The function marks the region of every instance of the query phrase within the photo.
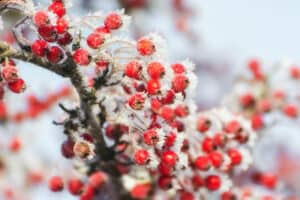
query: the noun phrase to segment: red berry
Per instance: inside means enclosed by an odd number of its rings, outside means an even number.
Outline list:
[[[194,187],[197,188],[203,187],[205,183],[204,180],[200,175],[197,174],[192,177],[192,182]]]
[[[146,131],[145,131],[143,135],[144,143],[148,145],[156,145],[156,144],[158,141],[159,140],[157,132],[154,130],[148,130]]]
[[[5,117],[6,119],[7,114],[7,110],[6,105],[3,101],[0,100],[0,121],[4,119]]]
[[[75,144],[73,140],[69,139],[68,139],[63,143],[62,143],[61,147],[61,151],[62,155],[66,158],[70,158],[74,157],[74,153],[73,149]]]
[[[143,109],[145,100],[144,96],[140,94],[135,94],[133,95],[129,98],[128,103],[131,108],[135,110],[139,110]]]
[[[71,43],[73,39],[72,35],[68,32],[63,33],[65,34],[59,35],[57,40],[58,44],[63,45],[63,46],[67,45]]]
[[[260,63],[257,59],[253,59],[248,61],[248,66],[251,71],[254,72],[260,71],[261,64]]]
[[[208,175],[210,176],[206,177],[205,182],[206,187],[210,190],[215,191],[213,190],[218,190],[220,188],[221,184],[221,180],[219,176],[213,175]]]
[[[194,200],[195,199],[193,194],[189,192],[182,192],[180,195],[180,199],[178,200]]]
[[[284,114],[288,116],[288,117],[295,118],[298,116],[298,109],[296,105],[292,104],[288,104],[284,106],[283,109]]]
[[[46,41],[42,40],[36,40],[31,46],[32,53],[37,56],[38,56],[42,57],[46,55],[48,44]]]
[[[73,57],[73,58],[76,64],[77,63],[79,65],[87,65],[89,64],[91,60],[91,56],[90,56],[89,52],[81,48],[79,49],[78,49],[74,52]]]
[[[200,156],[198,156],[195,161],[194,164],[197,169],[201,170],[206,171],[210,168],[211,164],[211,162],[208,156],[204,155]]]
[[[263,185],[268,188],[273,189],[276,187],[277,183],[277,178],[276,176],[272,174],[264,173],[263,175],[262,173],[259,179],[259,182]]]
[[[125,67],[125,70],[124,71],[125,75],[131,78],[138,80],[142,77],[140,77],[141,75],[142,65],[137,61],[133,61],[129,62]]]
[[[74,195],[78,195],[82,193],[83,188],[84,184],[83,183],[80,179],[74,178],[72,180],[71,178],[68,182],[68,189],[70,193]]]
[[[34,15],[33,20],[36,26],[39,26],[37,27],[48,24],[50,22],[49,19],[49,18],[46,12],[42,11],[37,11]]]
[[[236,198],[236,197],[232,192],[228,191],[229,192],[223,192],[221,196],[221,200],[235,200]]]
[[[171,66],[171,67],[174,73],[179,74],[184,73],[185,72],[185,68],[184,65],[177,63],[172,65]]]
[[[88,187],[85,187],[80,197],[80,200],[92,200],[94,198],[95,190],[92,186],[88,185],[86,186]]]
[[[160,177],[159,177],[158,181],[158,185],[160,189],[165,190],[167,190],[171,188],[172,186],[172,177],[168,176],[162,176]]]
[[[66,11],[64,4],[62,2],[56,1],[58,2],[53,2],[48,8],[48,10],[52,12],[58,16],[59,17],[63,17],[65,15]]]
[[[96,172],[94,172],[89,178],[89,182],[90,186],[91,186],[96,189],[97,188],[99,188],[106,182],[107,178],[106,174],[100,171]]]
[[[290,69],[290,76],[294,79],[296,79],[300,78],[300,69],[296,66],[292,66]]]
[[[147,68],[147,72],[152,79],[156,79],[160,78],[164,75],[165,71],[164,66],[159,62],[152,62],[148,64]]]
[[[62,178],[59,176],[54,176],[50,178],[48,182],[48,186],[51,191],[56,192],[62,191],[64,187],[64,184]]]
[[[208,137],[206,137],[202,142],[202,150],[207,153],[208,153],[216,149],[216,144],[215,146],[214,140]]]
[[[230,157],[231,163],[231,165],[238,165],[240,164],[242,160],[242,156],[240,152],[238,150],[234,149],[230,149],[227,151],[227,155]]]
[[[252,116],[251,121],[252,128],[255,130],[261,129],[264,125],[263,119],[261,115],[257,114],[257,115]]]
[[[197,130],[202,133],[208,131],[210,128],[211,124],[210,120],[207,120],[209,119],[203,117],[199,117],[197,121]]]
[[[179,117],[185,117],[189,114],[188,109],[188,107],[186,105],[182,104],[178,105],[175,109],[175,114]]]
[[[13,152],[18,152],[22,146],[22,143],[20,138],[15,136],[16,137],[13,137],[10,141],[9,145],[9,149]]]
[[[105,27],[110,28],[108,29],[114,30],[120,28],[123,22],[122,23],[122,19],[120,15],[116,13],[111,13],[107,15],[104,21]]]
[[[264,99],[260,100],[257,104],[257,108],[258,112],[268,112],[272,109],[272,105],[270,101],[266,99]]]
[[[160,163],[158,167],[158,169],[161,175],[167,176],[171,176],[172,171],[172,167],[171,167],[167,165],[163,165],[165,164]]]
[[[150,190],[151,192],[152,186],[153,185],[146,183],[142,183],[144,184],[138,184],[133,187],[130,192],[131,197],[133,197],[135,199],[146,199],[144,198],[148,197]]]
[[[2,79],[6,81],[7,82],[12,82],[17,80],[18,78],[18,71],[16,67],[12,65],[8,65],[2,68],[1,69],[1,75]]]
[[[62,34],[66,32],[68,27],[68,23],[66,19],[62,18],[58,18],[56,24],[56,29],[57,33]]]
[[[165,120],[169,122],[173,121],[175,117],[175,114],[174,109],[170,108],[172,107],[167,106],[163,106],[160,110],[160,112],[159,112],[161,117]]]
[[[174,77],[172,81],[172,89],[176,92],[183,92],[187,87],[189,83],[189,81],[186,76],[182,75],[178,75]]]
[[[58,36],[56,30],[55,26],[51,25],[44,25],[39,27],[38,28],[38,32],[41,37],[48,42],[52,42],[56,41]]]
[[[165,145],[168,147],[170,147],[174,145],[176,138],[176,134],[171,132],[167,137],[166,135],[165,141]]]
[[[58,63],[59,62],[63,59],[64,55],[62,50],[60,50],[62,49],[56,46],[52,46],[48,51],[47,53],[47,57],[48,61],[54,64]]]
[[[210,160],[212,164],[215,168],[219,168],[223,162],[223,156],[220,152],[216,151],[212,152],[209,154],[209,156]]]
[[[247,107],[252,106],[255,102],[255,100],[252,94],[247,94],[249,93],[242,95],[240,98],[240,102],[243,107]]]
[[[143,165],[147,164],[148,160],[149,162],[149,155],[148,151],[147,151],[143,149],[141,149],[137,150],[134,154],[134,159],[136,163],[137,164],[139,165]]]
[[[23,92],[26,88],[26,87],[25,83],[23,79],[18,79],[16,80],[8,83],[8,86],[11,91],[15,93],[19,93]]]
[[[169,166],[170,166],[170,167],[175,165],[177,161],[178,157],[176,153],[170,150],[166,150],[168,151],[164,151],[161,156],[161,160],[162,164]]]
[[[91,33],[87,38],[87,43],[90,48],[95,49],[99,48],[104,42],[104,38],[102,34],[95,32],[93,33]]]
[[[143,39],[138,40],[137,45],[137,49],[139,53],[143,56],[148,56],[152,55],[155,51],[155,46],[153,42],[149,39],[145,38],[141,38]]]
[[[151,99],[151,110],[156,113],[158,113],[160,109],[162,106],[162,104],[160,100],[156,99]]]
[[[228,133],[237,133],[241,131],[242,129],[242,128],[240,124],[237,120],[232,120],[230,121],[225,125],[224,130]]]
[[[160,90],[160,82],[158,80],[152,79],[148,81],[146,87],[146,91],[147,89],[148,94],[153,95],[157,94]]]

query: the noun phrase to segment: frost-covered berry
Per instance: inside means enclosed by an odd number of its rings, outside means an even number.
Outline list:
[[[1,68],[1,75],[2,79],[6,81],[7,82],[12,82],[17,80],[18,78],[18,71],[16,67],[12,65],[6,65],[6,66]]]
[[[174,73],[176,74],[180,74],[185,72],[185,68],[184,65],[183,65],[179,63],[175,63],[177,64],[172,64],[171,67]]]
[[[161,117],[165,120],[169,122],[173,121],[176,115],[175,114],[174,109],[170,108],[172,107],[166,106],[164,106],[160,109],[159,113]]]
[[[292,66],[290,69],[290,76],[294,79],[299,79],[300,77],[300,69],[296,66]]]
[[[162,77],[164,75],[165,71],[164,66],[159,62],[152,62],[148,64],[147,68],[147,72],[152,79],[158,79]]]
[[[200,155],[202,156],[198,156],[195,161],[194,164],[197,169],[201,170],[206,171],[210,168],[211,164],[210,158],[209,157],[205,155]]]
[[[33,42],[31,46],[32,53],[37,56],[38,56],[42,57],[46,55],[47,50],[48,46],[48,43],[46,41],[42,40],[37,40]]]
[[[189,81],[187,77],[183,75],[178,75],[174,77],[172,81],[172,89],[176,92],[183,92],[187,87],[189,83]]]
[[[178,156],[174,151],[168,150],[166,151],[164,151],[161,156],[161,163],[164,165],[170,166],[170,167],[175,165],[177,161],[178,157]]]
[[[73,54],[73,60],[79,65],[83,66],[88,65],[91,61],[91,57],[88,51],[84,49],[81,48],[76,50],[75,51]]]
[[[57,33],[62,34],[66,32],[68,28],[68,23],[66,19],[64,18],[58,18],[56,24],[56,29]]]
[[[49,23],[50,23],[49,17],[47,13],[44,11],[38,11],[34,14],[33,18],[33,22],[34,20],[35,25],[39,27],[40,26],[45,25]]]
[[[8,83],[8,86],[11,91],[15,93],[19,93],[23,92],[26,88],[26,87],[25,83],[23,79],[20,78],[16,80]]]
[[[141,94],[135,94],[133,95],[129,98],[128,103],[131,108],[135,110],[139,110],[143,109],[145,100],[145,97]]]
[[[137,49],[139,53],[143,56],[148,56],[152,55],[155,51],[156,50],[155,47],[154,43],[149,39],[145,38],[141,38],[143,39],[138,40],[137,45]]]
[[[157,94],[160,90],[160,83],[159,81],[155,79],[152,79],[148,81],[146,87],[146,91],[147,89],[148,94],[153,95]]]
[[[73,179],[68,180],[68,188],[69,192],[73,195],[80,195],[82,192],[84,186],[83,182],[79,179],[75,178],[71,178]]]
[[[59,17],[63,17],[65,15],[66,11],[65,7],[63,3],[58,1],[56,1],[52,3],[48,8],[48,10],[52,12],[58,16]]]
[[[50,178],[48,182],[48,186],[51,191],[55,192],[59,192],[63,190],[64,186],[64,184],[62,178],[59,176],[54,176]]]
[[[208,137],[206,137],[202,142],[202,150],[207,153],[209,153],[216,149],[216,144],[215,144],[213,139]]]
[[[12,138],[9,143],[9,149],[13,152],[17,152],[21,149],[22,145],[22,142],[20,138],[16,136]]]
[[[231,161],[231,165],[239,165],[242,161],[242,156],[240,152],[237,150],[232,148],[227,151],[227,155],[228,155]]]
[[[211,123],[208,119],[203,117],[199,117],[197,121],[197,130],[202,133],[208,131],[211,125]]]
[[[101,171],[98,171],[94,173],[89,177],[89,184],[94,188],[100,188],[107,180],[107,175]]]
[[[38,32],[41,37],[48,42],[55,42],[57,39],[58,35],[56,29],[56,27],[52,25],[44,25],[39,27],[38,28]]]
[[[138,80],[141,78],[141,74],[142,66],[140,62],[136,61],[132,61],[130,62],[125,66],[124,73],[125,75],[131,78]]]
[[[158,135],[156,131],[151,129],[152,130],[148,130],[144,132],[143,137],[144,143],[148,145],[156,145],[156,144],[159,140],[159,139]]]
[[[221,180],[219,176],[215,175],[210,175],[206,177],[205,180],[205,184],[208,189],[214,191],[219,189],[221,185]]]
[[[104,42],[104,39],[103,34],[102,34],[95,32],[93,33],[91,33],[87,38],[87,43],[90,48],[95,49],[99,48]]]
[[[63,46],[67,45],[71,43],[73,39],[72,35],[68,32],[63,33],[65,34],[61,34],[59,35],[57,40],[58,44],[63,45]]]
[[[66,158],[70,158],[74,157],[74,150],[73,152],[74,144],[75,144],[73,140],[69,139],[66,140],[66,141],[62,143],[61,147],[61,151],[62,155]]]
[[[134,157],[135,163],[139,165],[143,165],[147,164],[147,163],[149,160],[149,155],[148,151],[143,149],[141,149],[137,150],[134,154]]]
[[[285,115],[289,117],[294,118],[298,116],[298,109],[296,105],[292,104],[287,104],[282,108],[284,109],[282,109]]]
[[[58,63],[59,62],[63,59],[64,55],[63,51],[62,50],[62,49],[57,46],[54,46],[50,47],[47,53],[47,57],[48,61],[54,64]]]
[[[209,154],[209,156],[210,160],[212,164],[215,168],[218,168],[222,165],[223,161],[223,156],[220,152],[216,151],[212,152]]]
[[[112,30],[119,29],[121,26],[123,22],[122,23],[122,19],[121,16],[117,13],[113,13],[115,12],[108,14],[105,19],[104,22],[106,28],[107,26],[107,28]]]

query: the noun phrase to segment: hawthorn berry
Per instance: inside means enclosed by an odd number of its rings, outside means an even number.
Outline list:
[[[174,145],[176,138],[176,134],[172,132],[170,133],[166,136],[164,145],[168,147],[170,147]]]
[[[251,122],[252,128],[255,130],[261,129],[264,125],[264,121],[263,120],[262,115],[258,114],[253,116],[252,115]]]
[[[199,176],[201,175],[196,174],[192,177],[191,181],[192,180],[193,185],[196,189],[204,186],[205,185],[205,181],[204,181],[203,177]]]
[[[252,106],[255,102],[255,100],[252,94],[247,93],[243,95],[240,97],[240,102],[243,107],[247,107]]]
[[[177,75],[173,78],[172,83],[172,89],[176,92],[183,92],[187,87],[189,83],[189,81],[186,76],[182,75]]]
[[[194,200],[195,199],[193,194],[189,192],[183,191],[185,192],[181,192],[180,197],[180,199],[178,200]]]
[[[134,154],[134,159],[136,164],[140,165],[144,165],[148,163],[149,159],[149,155],[148,151],[143,149],[141,149],[137,150]]]
[[[199,117],[197,121],[197,130],[202,133],[203,133],[209,130],[211,125],[211,124],[210,120],[204,117]]]
[[[38,56],[42,57],[46,55],[48,46],[48,43],[46,41],[42,40],[37,40],[33,42],[31,46],[32,53],[37,56]]]
[[[109,34],[110,33],[110,29],[105,26],[101,26],[99,27],[98,27],[94,30],[97,32],[101,34]]]
[[[111,13],[107,15],[104,21],[105,27],[109,28],[107,29],[115,30],[120,28],[123,22],[122,21],[122,17],[117,13]]]
[[[207,171],[210,167],[211,166],[211,162],[209,157],[205,155],[200,155],[202,156],[198,156],[194,162],[194,166],[198,169],[203,171]]]
[[[149,93],[147,94],[153,95],[157,94],[160,90],[160,88],[161,86],[159,81],[154,79],[150,79],[147,83],[146,88],[147,92]]]
[[[94,172],[89,178],[89,182],[90,186],[91,186],[96,189],[101,187],[106,181],[107,179],[107,175],[101,171],[96,171],[98,172]]]
[[[225,125],[224,130],[228,133],[234,133],[234,134],[239,132],[243,129],[242,128],[240,124],[237,120],[232,120],[230,121],[226,124]]]
[[[169,122],[173,121],[176,116],[175,113],[174,109],[170,108],[172,107],[167,106],[163,106],[160,110],[159,113],[161,117],[165,120]]]
[[[59,176],[54,176],[50,178],[48,182],[48,186],[51,191],[55,192],[59,192],[63,190],[64,186],[64,184],[62,178]]]
[[[175,63],[177,64],[172,64],[171,67],[174,73],[176,74],[180,74],[185,73],[185,66],[179,63]]]
[[[239,165],[242,161],[242,156],[240,152],[237,150],[232,148],[227,151],[227,155],[228,155],[231,161],[231,165]]]
[[[129,98],[128,103],[131,108],[135,110],[139,110],[143,109],[145,100],[145,97],[141,94],[135,94],[133,95]]]
[[[160,100],[165,104],[172,104],[174,101],[175,96],[175,92],[171,89],[167,91],[166,90],[165,96]]]
[[[222,165],[223,161],[223,156],[220,152],[216,151],[214,151],[210,153],[209,156],[210,160],[212,164],[215,168],[218,168]]]
[[[300,70],[297,66],[294,66],[290,67],[290,76],[294,79],[299,79],[300,77]]]
[[[104,42],[104,38],[103,35],[97,32],[93,32],[95,33],[91,33],[87,38],[87,43],[90,48],[95,49],[99,48]]]
[[[66,11],[65,7],[63,3],[58,1],[56,1],[52,3],[48,8],[48,10],[52,12],[57,15],[57,16],[61,18],[62,17],[65,15]]]
[[[160,189],[165,190],[167,190],[171,188],[172,186],[172,177],[168,176],[160,176],[158,180],[158,183],[157,183]]]
[[[181,105],[176,106],[175,111],[176,116],[181,117],[185,117],[189,114],[188,109],[189,108],[185,105],[183,104],[179,104]]]
[[[18,71],[16,67],[12,65],[8,65],[2,68],[1,69],[1,75],[2,79],[6,81],[7,82],[12,82],[17,80],[18,78]]]
[[[138,80],[142,77],[140,77],[141,75],[142,65],[137,61],[133,61],[129,62],[125,67],[124,72],[125,75],[131,78]]]
[[[55,42],[57,40],[58,36],[56,29],[56,27],[52,25],[43,25],[39,27],[38,28],[38,32],[39,34],[45,41],[50,42]]]
[[[75,143],[73,140],[69,139],[68,139],[62,143],[61,147],[61,151],[62,155],[66,158],[70,158],[74,157],[74,152],[73,150]]]
[[[283,109],[282,109],[285,115],[292,118],[296,118],[298,115],[298,109],[296,105],[292,104],[287,104],[285,105],[284,105]]]
[[[156,51],[154,43],[149,39],[145,38],[141,38],[143,39],[138,40],[137,45],[137,51],[143,56],[149,56],[151,55]]]
[[[158,113],[160,109],[162,106],[162,102],[160,100],[156,99],[151,99],[151,110],[156,113]]]
[[[24,80],[20,78],[19,78],[16,80],[8,83],[8,86],[11,91],[15,93],[19,93],[23,92],[26,88],[26,86]]]
[[[69,192],[73,195],[80,195],[82,193],[84,185],[82,181],[80,179],[74,178],[69,180],[68,181],[68,188]]]
[[[56,23],[56,27],[55,27],[58,34],[62,34],[66,32],[68,28],[68,23],[66,19],[64,18],[58,18]]]
[[[63,51],[62,50],[62,49],[57,46],[54,46],[50,47],[47,53],[47,57],[48,61],[54,64],[58,63],[59,62],[63,59],[64,55]]]
[[[9,143],[9,149],[13,152],[18,152],[22,146],[22,143],[20,138],[15,136],[15,137],[12,138]]]
[[[45,25],[49,23],[50,23],[49,17],[48,14],[44,11],[38,11],[34,14],[33,19],[33,20],[35,24],[37,27]]]
[[[201,146],[203,151],[207,153],[209,153],[216,149],[217,146],[216,145],[214,142],[215,141],[211,138],[207,137],[202,141],[202,146]]]
[[[160,163],[158,167],[158,169],[161,175],[166,176],[171,176],[172,171],[172,167],[169,166],[164,164]]]
[[[220,188],[221,184],[221,180],[219,176],[215,175],[210,175],[206,177],[205,180],[205,184],[208,189],[212,191],[218,190]]]
[[[164,66],[159,62],[154,61],[154,62],[149,63],[147,66],[147,72],[152,79],[158,79],[162,77],[164,75],[165,71]]]
[[[72,35],[68,32],[66,32],[64,33],[59,35],[57,40],[58,44],[63,45],[63,46],[67,45],[71,43],[73,39]]]
[[[177,161],[178,157],[178,156],[174,151],[168,150],[166,151],[164,151],[161,156],[161,163],[164,165],[170,166],[170,167],[175,165]]]
[[[81,48],[76,50],[75,51],[73,54],[73,58],[74,62],[78,64],[79,65],[83,66],[88,65],[91,61],[91,57],[88,51],[84,49]]]
[[[144,143],[148,145],[156,145],[156,144],[159,140],[157,132],[154,130],[153,129],[145,131],[143,135]]]

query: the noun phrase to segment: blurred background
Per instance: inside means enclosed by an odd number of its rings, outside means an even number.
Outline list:
[[[195,63],[199,81],[197,101],[201,110],[220,105],[223,97],[229,92],[236,76],[243,71],[249,58],[259,58],[266,67],[281,60],[289,60],[293,63],[300,63],[300,55],[298,49],[300,42],[298,38],[300,34],[300,29],[297,24],[300,20],[299,8],[300,4],[299,0],[242,0],[238,1],[230,0],[133,0],[72,0],[71,15],[82,15],[99,10],[108,11],[125,8],[127,14],[132,15],[133,24],[128,33],[132,37],[136,38],[150,32],[156,32],[164,36],[168,42],[170,58],[174,61],[188,58]],[[1,140],[2,146],[7,143],[7,139],[19,135],[24,143],[22,150],[22,156],[17,156],[10,152],[4,152],[1,156],[11,167],[10,173],[4,172],[7,179],[0,179],[0,186],[3,190],[3,199],[12,196],[10,188],[11,184],[17,185],[21,191],[26,191],[27,195],[21,197],[14,193],[18,200],[24,199],[41,200],[76,199],[67,194],[52,194],[44,184],[29,189],[27,181],[24,188],[24,175],[21,170],[39,172],[46,168],[49,173],[46,177],[56,173],[63,173],[71,168],[71,164],[60,155],[60,146],[63,139],[62,129],[53,125],[51,120],[59,118],[62,113],[57,107],[57,101],[48,111],[39,115],[33,119],[25,120],[20,123],[0,125]],[[45,95],[51,92],[56,93],[60,91],[62,86],[69,86],[68,82],[50,73],[21,62],[20,72],[27,82],[28,90],[22,95],[8,95],[7,99],[9,112],[14,113],[26,109],[27,104],[16,99],[27,99],[30,94],[39,99],[45,99]],[[263,142],[263,149],[270,149],[258,166],[265,170],[267,162],[272,161],[280,152],[285,163],[291,162],[291,170],[295,170],[294,175],[300,176],[300,170],[296,170],[300,165],[296,158],[300,155],[299,139],[299,126],[280,128],[274,131],[272,139]],[[49,0],[34,0],[35,4],[48,5]],[[271,168],[276,167],[273,162]],[[15,174],[16,168],[19,173]],[[64,99],[59,99],[60,103]]]

